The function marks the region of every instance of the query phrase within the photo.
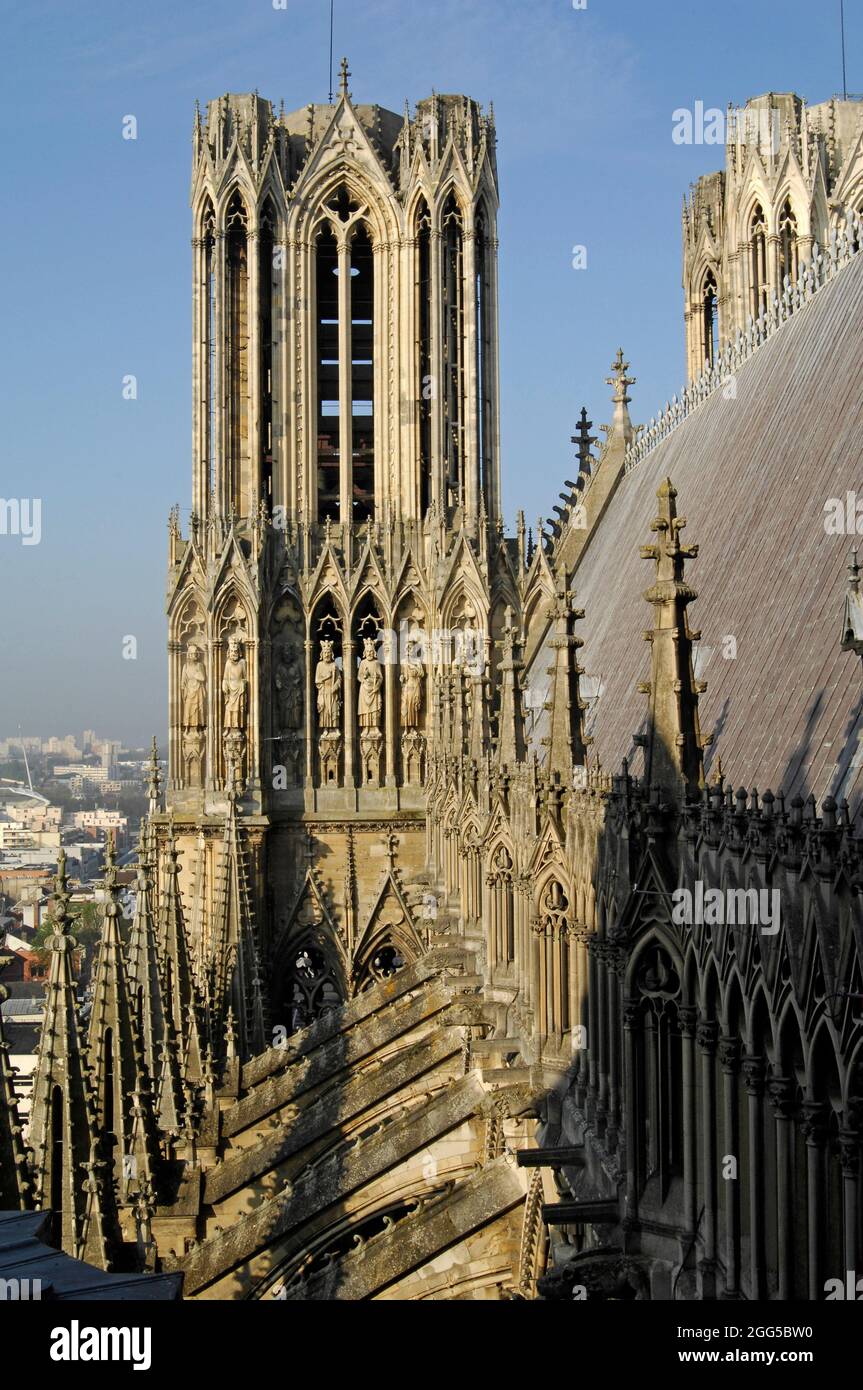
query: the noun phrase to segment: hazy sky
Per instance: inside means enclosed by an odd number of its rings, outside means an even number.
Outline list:
[[[137,742],[166,729],[165,583],[168,510],[190,504],[190,141],[194,99],[253,89],[290,109],[327,98],[329,0],[205,0],[9,3],[1,7],[3,160],[0,497],[41,499],[41,542],[0,534],[0,734],[79,731],[83,726]],[[518,506],[546,516],[572,469],[570,435],[583,402],[598,425],[612,417],[605,377],[621,343],[636,376],[632,417],[645,422],[683,382],[680,201],[692,179],[721,165],[721,147],[674,144],[671,113],[679,107],[723,107],[768,90],[795,90],[814,103],[841,90],[838,0],[817,7],[800,0],[726,0],[720,5],[681,0],[563,0],[336,0],[336,56],[349,55],[354,98],[400,111],[436,88],[496,104],[501,194],[502,473],[508,523]],[[861,0],[846,0],[850,89],[863,88]],[[138,377],[138,401],[122,399],[126,374]],[[138,140],[122,139],[123,117],[137,117]],[[587,270],[571,268],[575,245],[587,247]],[[137,640],[137,660],[124,660],[123,640]]]

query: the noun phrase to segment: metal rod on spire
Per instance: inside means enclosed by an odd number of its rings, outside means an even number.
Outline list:
[[[845,37],[844,0],[840,0],[840,26],[841,32],[843,95],[843,100],[847,100],[846,52]]]
[[[330,0],[330,33],[329,56],[329,104],[332,105],[333,101],[333,63],[334,17],[334,0]]]

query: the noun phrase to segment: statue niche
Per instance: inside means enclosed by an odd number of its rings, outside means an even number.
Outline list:
[[[201,786],[203,777],[206,719],[206,704],[207,678],[201,648],[196,642],[190,641],[181,673],[180,690],[182,742],[182,755],[185,785],[190,786]]]
[[[357,676],[359,689],[358,704],[358,719],[360,731],[360,749],[363,784],[376,786],[380,781],[381,754],[383,739],[381,728],[383,673],[378,659],[375,641],[368,637],[364,640],[363,657],[359,665]]]
[[[223,742],[226,770],[225,789],[241,792],[245,784],[245,758],[247,746],[246,732],[248,717],[248,688],[247,665],[240,640],[234,635],[229,640],[222,682],[222,693],[224,698],[223,717]]]
[[[425,739],[421,729],[425,671],[422,657],[425,649],[424,634],[416,629],[409,636],[400,675],[401,693],[400,718],[401,732],[402,771],[405,784],[421,784],[424,775]]]
[[[302,752],[301,730],[303,721],[303,677],[299,655],[295,648],[287,644],[279,652],[274,675],[275,701],[279,755],[286,772],[288,785],[295,785],[299,782]]]
[[[333,639],[322,639],[320,655],[315,674],[319,733],[319,748],[321,780],[324,785],[337,784],[339,779],[339,760],[341,749],[341,729],[342,673],[335,660]]]

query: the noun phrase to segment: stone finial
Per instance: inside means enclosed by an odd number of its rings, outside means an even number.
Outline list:
[[[582,407],[575,434],[571,438],[571,442],[577,445],[579,473],[589,476],[594,461],[591,452],[591,447],[597,443],[597,438],[590,433],[594,421],[588,420],[586,407]]]
[[[349,69],[347,57],[343,57],[341,61],[340,68],[339,93],[342,98],[350,99],[351,95],[348,85],[349,79],[352,75]]]
[[[841,646],[842,650],[851,651],[863,658],[863,596],[860,591],[860,569],[857,559],[857,551],[856,546],[852,551],[848,567],[848,576],[843,618]]]
[[[148,784],[149,812],[151,817],[157,814],[161,809],[161,786],[162,782],[156,735],[153,735],[149,765]]]
[[[661,788],[674,795],[694,796],[704,786],[703,749],[698,712],[698,696],[706,690],[706,683],[695,680],[692,659],[692,645],[701,635],[689,629],[685,609],[698,595],[685,581],[685,560],[698,556],[698,545],[681,545],[680,534],[687,520],[677,515],[677,494],[670,479],[665,478],[658,491],[659,511],[650,528],[658,535],[658,542],[641,547],[641,558],[655,562],[655,581],[643,595],[654,609],[654,627],[643,634],[651,644],[651,679],[638,688],[651,698],[645,754],[645,779],[651,788]]]
[[[636,436],[628,409],[631,399],[627,389],[636,383],[637,379],[628,375],[630,364],[624,360],[623,348],[620,348],[611,368],[613,375],[606,379],[607,384],[613,387],[612,401],[615,407],[614,417],[609,436],[621,437],[628,448]]]
[[[516,764],[524,761],[526,750],[523,709],[521,693],[521,676],[524,666],[521,656],[520,634],[513,620],[513,609],[507,604],[501,643],[502,656],[499,666],[501,677],[497,754],[498,768],[514,768]]]
[[[591,741],[584,733],[583,713],[586,706],[580,697],[579,678],[583,671],[577,660],[577,652],[585,644],[573,631],[574,622],[584,618],[584,610],[574,607],[575,594],[562,584],[558,587],[552,607],[553,636],[548,644],[556,656],[547,673],[551,676],[550,694],[545,707],[549,712],[549,733],[542,743],[549,748],[547,767],[549,774],[559,773],[566,787],[572,786],[576,768],[587,766],[587,749]]]

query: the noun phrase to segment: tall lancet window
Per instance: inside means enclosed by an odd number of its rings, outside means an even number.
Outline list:
[[[713,367],[717,359],[718,351],[718,307],[716,278],[712,271],[708,271],[705,277],[702,290],[703,361],[705,366]]]
[[[205,340],[202,345],[205,400],[201,405],[204,415],[203,427],[206,462],[207,508],[214,492],[216,468],[215,435],[215,415],[217,394],[216,381],[216,318],[217,290],[215,252],[215,221],[212,208],[208,207],[202,223],[202,234],[204,254],[204,293],[206,298],[203,329]]]
[[[268,507],[272,506],[273,442],[273,328],[274,254],[276,219],[272,205],[268,202],[261,219],[259,241],[260,358],[259,366],[260,424],[260,461],[261,497]]]
[[[227,377],[226,387],[227,417],[226,439],[228,444],[229,490],[228,502],[238,511],[245,511],[247,477],[249,433],[249,343],[247,222],[245,209],[239,195],[235,194],[230,203],[226,219],[227,319],[226,355]]]
[[[481,482],[486,503],[489,503],[489,482],[491,470],[491,393],[490,360],[491,347],[489,266],[490,262],[487,225],[484,213],[480,212],[476,220],[475,242],[476,252],[476,303],[477,377],[477,408],[478,452]]]
[[[790,199],[786,199],[781,212],[779,224],[779,288],[783,288],[787,276],[793,285],[796,281],[799,273],[798,260],[798,232],[797,221],[791,206]]]
[[[463,293],[463,224],[455,196],[450,194],[443,211],[441,227],[443,252],[443,268],[442,383],[445,474],[449,505],[455,508],[463,504],[463,344],[464,316]]]
[[[767,230],[765,217],[761,204],[756,204],[750,224],[751,273],[751,310],[753,318],[758,318],[767,305],[768,284],[767,263]]]
[[[340,380],[339,289],[338,278],[339,260],[337,243],[331,227],[327,223],[317,239],[317,360],[318,382],[317,485],[318,520],[340,520]]]
[[[351,345],[352,468],[352,518],[356,523],[374,518],[374,261],[371,241],[365,227],[361,226],[355,233],[350,247],[351,305],[350,341]]]
[[[423,200],[418,207],[416,229],[417,252],[415,266],[416,338],[417,346],[418,453],[420,476],[420,511],[424,516],[431,502],[430,486],[432,459],[432,403],[435,395],[431,359],[431,221],[427,205]]]

